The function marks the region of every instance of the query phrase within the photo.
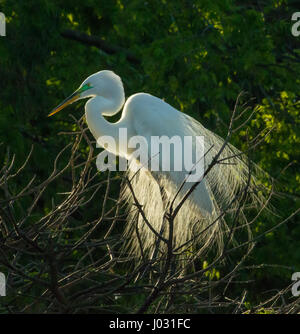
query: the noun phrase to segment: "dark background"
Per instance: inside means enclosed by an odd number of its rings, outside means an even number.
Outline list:
[[[5,13],[7,21],[6,37],[0,37],[0,169],[15,155],[15,171],[22,165],[33,145],[33,153],[22,173],[9,184],[9,194],[17,193],[36,174],[35,182],[42,182],[51,172],[56,155],[70,140],[70,135],[57,133],[78,130],[78,126],[69,114],[73,114],[78,120],[83,114],[83,103],[75,104],[50,119],[46,117],[52,108],[77,88],[88,75],[103,69],[111,69],[122,77],[127,97],[136,92],[148,92],[165,100],[176,108],[194,117],[206,127],[223,137],[226,133],[231,113],[239,92],[245,91],[255,112],[246,129],[242,129],[232,137],[232,143],[240,149],[246,148],[246,137],[253,138],[257,132],[265,128],[273,128],[272,132],[266,136],[252,156],[253,160],[273,177],[280,177],[276,183],[277,196],[273,204],[276,208],[276,215],[264,216],[252,228],[255,236],[271,228],[279,218],[283,220],[299,208],[300,184],[299,162],[300,148],[299,128],[300,56],[299,38],[292,35],[292,14],[300,10],[297,1],[272,0],[266,1],[243,1],[223,0],[209,1],[155,0],[151,1],[127,0],[98,1],[94,0],[35,1],[0,0],[0,11]],[[244,272],[242,278],[249,283],[247,296],[243,302],[244,311],[266,299],[262,292],[278,290],[290,285],[292,272],[300,271],[300,233],[299,216],[294,216],[287,222],[260,238],[247,261],[248,266],[265,265]],[[9,296],[0,300],[0,312],[21,311],[43,292],[37,285],[28,292],[17,296],[17,287],[24,287],[24,279],[15,280],[13,275],[8,286]],[[68,175],[50,185],[38,202],[30,219],[31,224],[50,211],[53,203],[68,186]],[[84,224],[100,214],[104,193],[100,192],[87,207],[82,207],[73,218],[76,224]],[[127,312],[137,309],[143,299],[142,294],[109,301],[114,306],[105,310]],[[28,267],[28,276],[40,274],[38,266],[30,264],[31,257],[21,257],[14,264]],[[15,214],[18,219],[31,201],[30,196],[16,204]],[[111,197],[118,198],[120,181],[116,180],[111,185]],[[35,308],[27,307],[26,312],[44,312],[47,306],[40,301]],[[2,258],[14,258],[13,248],[3,249]],[[233,291],[233,299],[244,291],[244,287],[236,285]],[[219,268],[210,277],[219,280],[225,269]],[[0,200],[5,200],[7,190],[3,185],[0,189]],[[0,269],[6,275],[10,269],[3,260]],[[127,269],[121,265],[112,269],[121,275]],[[89,152],[88,145],[82,145],[81,152],[84,158]],[[204,312],[197,308],[197,302],[188,299],[187,303],[194,303],[194,312]],[[74,243],[80,236],[75,234],[67,242]],[[78,255],[74,253],[69,260],[71,265]],[[105,302],[99,297],[98,306],[104,307]],[[104,173],[97,177],[103,181],[108,175]],[[0,242],[5,243],[4,231],[2,238],[0,228]],[[238,260],[233,256],[227,266]],[[122,224],[115,233],[122,233]]]

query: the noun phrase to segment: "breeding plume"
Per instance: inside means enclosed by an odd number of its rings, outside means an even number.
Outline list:
[[[215,164],[208,173],[202,174],[196,188],[184,202],[174,220],[173,242],[175,248],[185,245],[188,240],[195,239],[193,252],[199,252],[207,250],[215,243],[221,248],[224,234],[228,230],[222,217],[218,219],[223,209],[229,205],[233,213],[238,204],[237,194],[241,192],[248,186],[252,203],[257,204],[260,200],[256,188],[257,182],[254,175],[249,181],[249,172],[247,163],[238,150],[230,144],[223,146],[224,140],[203,126],[193,118],[177,110],[161,99],[146,93],[137,93],[125,100],[124,88],[120,77],[111,71],[103,70],[92,75],[85,79],[78,89],[51,112],[50,116],[72,103],[80,99],[89,98],[85,106],[85,115],[88,126],[96,140],[104,136],[111,136],[117,144],[111,152],[139,165],[138,173],[130,167],[127,172],[131,187],[127,184],[123,190],[121,195],[128,205],[128,220],[125,234],[131,238],[127,250],[138,256],[143,246],[143,253],[152,256],[157,246],[157,236],[144,220],[146,218],[156,232],[167,236],[168,228],[164,226],[164,213],[171,204],[174,210],[195,182],[187,182],[187,175],[192,175],[192,171],[185,168],[183,162],[181,171],[175,168],[175,151],[182,151],[182,156],[185,156],[185,150],[192,150],[195,157],[196,145],[196,140],[191,140],[192,146],[183,145],[185,137],[195,138],[201,136],[204,140],[204,151],[198,162],[194,161],[195,165],[201,162],[206,170],[223,147],[218,159],[224,162]],[[139,158],[133,155],[134,150],[125,145],[119,145],[120,129],[126,129],[128,141],[132,138],[138,136],[143,138],[150,148],[152,138],[162,138],[162,136],[182,138],[180,149],[170,150],[170,170],[164,170],[160,159],[159,170],[153,171],[142,163]],[[124,107],[119,121],[112,123],[106,120],[103,116],[113,116]],[[142,206],[144,217],[137,212],[136,201]],[[150,162],[154,158],[149,148],[146,153]],[[186,252],[192,252],[189,243]],[[159,249],[164,253],[162,242]],[[186,248],[182,247],[181,252]]]

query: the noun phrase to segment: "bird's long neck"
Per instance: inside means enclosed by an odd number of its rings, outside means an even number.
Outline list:
[[[102,115],[113,115],[117,113],[120,109],[122,105],[113,101],[100,96],[95,96],[97,97],[92,98],[87,102],[85,106],[85,110],[86,120],[89,128],[96,140],[101,136],[111,136],[115,138],[118,132],[118,128],[116,127],[114,123],[108,122]]]

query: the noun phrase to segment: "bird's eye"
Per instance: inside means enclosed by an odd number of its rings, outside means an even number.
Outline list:
[[[81,87],[80,91],[82,92],[87,90],[93,87],[92,86],[90,83],[88,83],[86,84],[85,85]]]

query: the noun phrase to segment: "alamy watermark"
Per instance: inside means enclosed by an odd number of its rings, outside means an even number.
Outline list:
[[[296,297],[300,296],[300,272],[296,272],[294,273],[293,273],[292,277],[292,281],[297,281],[297,282],[293,284],[291,291],[292,291],[292,295]]]
[[[6,21],[5,14],[1,12],[0,13],[0,36],[6,36]]]
[[[138,171],[141,167],[154,172],[159,171],[178,171],[185,172],[185,182],[196,182],[200,180],[204,173],[204,159],[205,155],[204,148],[204,136],[174,136],[170,138],[167,136],[151,136],[147,137],[141,136],[132,136],[128,139],[127,128],[119,128],[117,141],[113,136],[100,136],[97,141],[97,145],[106,149],[97,156],[96,164],[99,171],[103,171],[108,170],[113,171],[117,171],[117,165],[116,156],[119,156],[118,170],[123,171],[127,170],[129,161],[131,171]]]
[[[6,280],[5,276],[1,271],[0,274],[0,297],[2,297],[6,296]]]
[[[300,36],[300,12],[297,12],[293,13],[293,14],[291,18],[292,21],[297,21],[292,25],[291,32],[294,37],[296,37]]]

